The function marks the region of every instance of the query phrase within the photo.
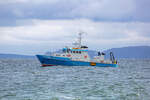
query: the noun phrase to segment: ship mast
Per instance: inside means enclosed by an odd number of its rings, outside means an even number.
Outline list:
[[[79,35],[78,40],[78,44],[79,48],[81,48],[82,36],[83,32],[80,32]]]

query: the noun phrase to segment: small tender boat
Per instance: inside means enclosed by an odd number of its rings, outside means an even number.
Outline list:
[[[54,53],[50,55],[36,55],[43,67],[46,66],[55,66],[59,65],[64,66],[90,66],[107,67],[117,67],[117,61],[116,61],[112,52],[110,52],[110,59],[106,59],[105,61],[105,53],[98,52],[97,56],[95,56],[92,58],[89,56],[88,51],[88,47],[86,46],[82,46],[81,43],[82,37],[82,33],[79,33],[79,36],[77,44],[76,42],[74,47],[65,47],[62,49],[62,53]]]

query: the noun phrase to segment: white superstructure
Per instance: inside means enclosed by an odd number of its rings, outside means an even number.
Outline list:
[[[105,60],[104,56],[106,55],[103,53],[102,54],[99,52],[98,51],[98,56],[94,56],[93,60],[92,57],[91,59],[88,53],[88,47],[87,46],[83,46],[81,45],[82,39],[82,34],[84,33],[79,33],[78,41],[75,45],[75,47],[71,48],[65,47],[64,49],[63,47],[63,51],[62,49],[63,53],[54,53],[53,56],[60,57],[65,57],[69,58],[74,61],[79,61],[94,62],[107,63],[111,63],[113,62],[109,60]]]

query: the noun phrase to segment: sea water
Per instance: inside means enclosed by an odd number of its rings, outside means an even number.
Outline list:
[[[104,67],[74,66],[68,67],[70,66],[59,66],[45,67],[41,67],[37,59],[0,59],[0,100],[150,100],[150,60],[123,59],[119,61],[119,66],[116,68],[108,67]]]

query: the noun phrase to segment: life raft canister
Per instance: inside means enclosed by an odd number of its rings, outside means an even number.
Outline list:
[[[87,57],[88,56],[84,56],[85,60]]]
[[[70,57],[72,55],[68,54],[67,57]]]

